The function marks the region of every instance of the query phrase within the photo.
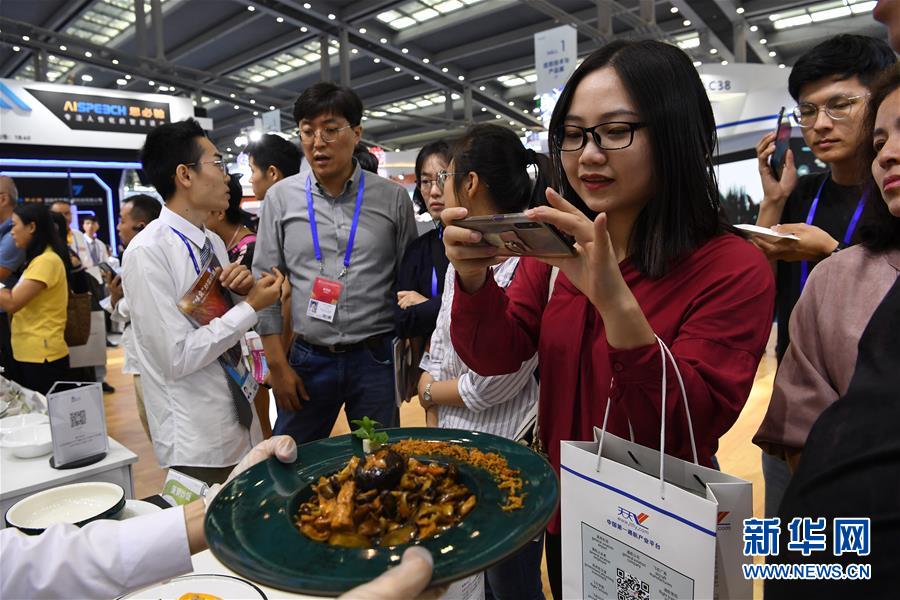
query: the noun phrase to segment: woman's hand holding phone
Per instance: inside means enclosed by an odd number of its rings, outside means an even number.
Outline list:
[[[487,269],[503,262],[505,258],[496,256],[499,252],[496,247],[482,244],[482,233],[454,225],[454,221],[464,219],[468,213],[467,209],[460,207],[449,207],[442,210],[441,217],[445,227],[443,238],[446,254],[458,276],[463,289],[466,293],[474,293],[482,287],[487,277]]]
[[[621,349],[640,347],[655,342],[655,336],[625,280],[619,267],[620,258],[616,254],[607,227],[607,214],[601,213],[592,221],[553,189],[547,187],[546,196],[550,206],[541,206],[526,211],[526,215],[536,221],[552,224],[560,230],[574,237],[576,256],[569,258],[540,258],[543,262],[559,268],[566,276],[595,306],[607,324],[607,338],[611,346]]]

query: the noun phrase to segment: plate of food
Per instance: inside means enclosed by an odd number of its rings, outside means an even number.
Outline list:
[[[239,575],[257,583],[296,593],[335,596],[374,578],[399,562],[404,549],[413,543],[427,548],[434,558],[433,585],[443,585],[481,571],[503,560],[543,532],[557,507],[559,496],[558,477],[546,460],[523,445],[491,434],[449,429],[405,428],[383,430],[389,440],[371,453],[364,454],[360,440],[348,434],[299,446],[297,462],[287,465],[273,458],[246,470],[219,491],[206,514],[205,530],[209,547],[218,560]]]

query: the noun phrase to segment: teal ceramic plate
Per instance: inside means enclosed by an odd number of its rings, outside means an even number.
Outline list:
[[[207,512],[205,527],[209,547],[218,560],[243,577],[268,586],[292,592],[334,596],[374,578],[399,561],[406,545],[387,548],[358,549],[335,547],[306,538],[294,527],[293,518],[300,504],[312,494],[310,487],[319,477],[339,470],[353,454],[363,455],[359,439],[346,435],[302,445],[295,464],[284,464],[272,458],[251,468],[234,479],[219,492]],[[511,467],[520,471],[526,495],[523,509],[506,512],[499,509],[505,495],[487,472],[459,462],[460,478],[478,497],[477,505],[458,525],[419,543],[430,551],[434,558],[433,585],[445,584],[481,571],[507,557],[542,532],[557,507],[559,492],[557,477],[548,462],[527,448],[510,440],[493,435],[452,429],[405,428],[386,430],[392,441],[410,438],[421,440],[453,442],[502,455]],[[452,462],[446,457],[430,457],[440,462]]]

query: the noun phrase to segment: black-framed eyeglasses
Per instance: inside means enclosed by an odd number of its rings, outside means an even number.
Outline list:
[[[299,134],[302,141],[307,142],[314,142],[317,133],[324,143],[331,143],[336,141],[343,130],[353,127],[354,126],[348,124],[348,125],[341,127],[331,127],[323,129],[301,129]]]
[[[644,122],[623,122],[616,121],[598,124],[588,128],[572,125],[563,125],[554,134],[557,145],[561,151],[569,152],[582,150],[586,146],[589,133],[597,147],[606,150],[616,150],[626,148],[632,144],[635,131],[646,126]]]
[[[187,166],[197,166],[207,164],[213,164],[226,175],[228,174],[228,170],[226,161],[222,159],[216,159],[218,160],[207,161],[203,161],[188,163],[183,163]]]
[[[806,102],[801,103],[794,107],[793,114],[795,120],[800,127],[807,128],[814,126],[820,110],[824,110],[827,116],[833,120],[842,120],[848,118],[851,114],[853,105],[865,98],[868,94],[852,96],[842,94],[831,98],[823,105]]]

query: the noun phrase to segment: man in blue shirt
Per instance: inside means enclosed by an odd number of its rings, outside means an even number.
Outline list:
[[[12,288],[18,280],[25,257],[25,250],[17,248],[10,233],[12,226],[12,214],[18,198],[18,193],[13,179],[7,176],[0,176],[0,282],[4,287]],[[16,363],[13,358],[10,342],[11,334],[8,316],[0,309],[0,365],[4,370],[4,376],[8,379],[14,378],[16,367]]]

